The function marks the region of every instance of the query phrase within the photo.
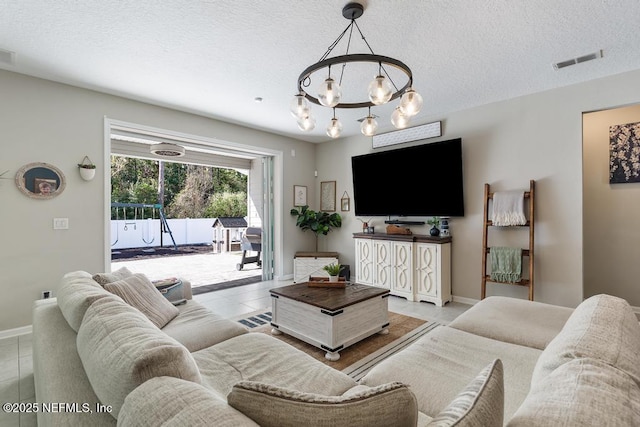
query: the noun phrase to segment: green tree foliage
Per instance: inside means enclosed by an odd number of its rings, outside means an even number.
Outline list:
[[[215,193],[210,197],[208,205],[205,210],[205,217],[209,217],[213,218],[218,217],[245,217],[247,214],[247,195],[243,192],[233,193],[226,192],[222,193]]]
[[[164,202],[165,212],[169,218],[196,218],[224,216],[245,216],[247,201],[246,195],[247,183],[247,176],[234,170],[168,162],[164,162]],[[111,202],[155,204],[159,202],[158,189],[159,161],[147,160],[118,156],[111,156]],[[134,211],[119,212],[119,218],[128,217],[133,218]],[[151,212],[144,211],[144,216],[151,216]],[[116,212],[111,212],[114,220]]]

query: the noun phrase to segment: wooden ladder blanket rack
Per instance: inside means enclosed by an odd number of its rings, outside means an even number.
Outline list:
[[[530,179],[530,189],[523,194],[526,203],[528,200],[527,219],[526,224],[519,226],[507,226],[495,227],[490,219],[490,210],[493,206],[490,202],[493,198],[494,194],[491,190],[489,183],[484,185],[484,215],[482,249],[482,278],[481,299],[486,298],[486,288],[487,282],[509,284],[528,287],[528,299],[534,301],[534,221],[535,181]],[[488,236],[490,231],[494,228],[509,229],[507,228],[528,227],[528,248],[522,250],[522,257],[528,259],[528,273],[518,281],[514,282],[500,282],[491,279],[491,275],[487,271],[487,260],[490,255],[491,248],[488,245]]]

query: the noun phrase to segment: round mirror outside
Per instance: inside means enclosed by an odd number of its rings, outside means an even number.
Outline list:
[[[26,196],[37,199],[50,199],[62,193],[66,185],[66,181],[64,175],[60,169],[50,164],[39,162],[25,165],[18,171],[15,178],[17,186]]]

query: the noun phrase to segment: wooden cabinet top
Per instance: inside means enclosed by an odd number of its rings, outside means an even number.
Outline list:
[[[441,244],[449,243],[453,240],[451,236],[441,237],[440,236],[436,237],[428,235],[413,234],[409,235],[378,233],[353,233],[353,238],[360,239],[385,240],[409,242],[419,242]]]
[[[302,257],[317,258],[338,258],[339,255],[338,252],[296,252],[294,256],[294,257],[298,258]]]

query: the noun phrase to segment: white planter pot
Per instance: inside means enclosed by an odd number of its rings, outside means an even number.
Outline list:
[[[338,282],[338,276],[329,276],[329,281],[332,282]]]
[[[79,168],[80,174],[83,180],[88,181],[90,181],[95,177],[96,169]]]

